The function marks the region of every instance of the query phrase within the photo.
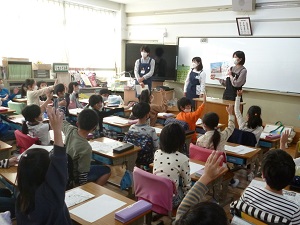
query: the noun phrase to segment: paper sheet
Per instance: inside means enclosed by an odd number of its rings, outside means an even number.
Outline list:
[[[225,150],[228,151],[238,154],[246,154],[250,152],[254,151],[257,149],[248,147],[242,145],[234,146],[225,145]]]
[[[153,127],[155,130],[156,134],[160,134],[162,130],[162,129],[157,127]]]
[[[90,141],[89,144],[91,145],[92,149],[92,150],[101,152],[106,153],[110,153],[110,152],[112,153],[114,148],[116,148],[121,146],[125,143],[115,141],[106,143],[102,142],[94,141]]]
[[[295,157],[294,161],[296,165],[296,166],[300,166],[300,157],[296,158]]]
[[[196,173],[195,172],[200,170],[204,168],[206,166],[203,166],[203,165],[191,162],[189,162],[190,170],[190,174]]]
[[[32,146],[31,146],[25,151],[17,157],[18,159],[19,161],[21,157],[21,156],[26,153],[27,150],[34,148],[41,148],[47,150],[49,152],[53,149],[53,145],[47,146],[33,144]]]
[[[80,188],[76,188],[71,190],[67,192],[66,191],[65,198],[65,202],[68,208],[75,205],[87,200],[95,196],[95,195],[92,194],[88,192],[83,190]]]
[[[69,212],[81,218],[86,221],[90,222],[91,223],[96,221],[126,204],[125,202],[119,200],[104,194],[94,199],[71,210]]]
[[[69,109],[69,113],[72,114],[78,114],[84,109],[80,108],[76,108],[74,109]]]
[[[124,124],[129,124],[129,120],[127,119],[122,118],[117,116],[113,116],[113,118],[111,117],[105,117],[103,120],[104,123],[109,123]]]

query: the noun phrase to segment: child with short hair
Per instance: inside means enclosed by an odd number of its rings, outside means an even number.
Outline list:
[[[203,112],[206,101],[206,96],[204,93],[203,98],[203,103],[193,112],[191,112],[192,103],[191,102],[188,98],[184,97],[178,100],[177,105],[180,112],[176,117],[176,119],[181,120],[187,122],[189,126],[189,130],[191,130],[195,131],[196,129],[196,123],[198,119],[199,119]],[[194,133],[192,137],[192,142],[195,143],[197,139],[196,133]]]
[[[89,99],[89,103],[86,107],[86,108],[93,109],[97,114],[99,118],[99,124],[96,132],[96,129],[94,133],[94,137],[98,137],[102,136],[103,130],[103,118],[106,117],[110,116],[116,113],[123,112],[124,112],[124,109],[127,108],[131,107],[131,104],[125,107],[115,108],[113,108],[107,111],[103,110],[103,99],[101,95],[91,95]]]
[[[51,86],[38,90],[38,88],[34,79],[26,79],[25,82],[25,86],[27,90],[26,94],[27,98],[27,105],[35,104],[36,105],[40,106],[41,104],[39,97],[50,93],[54,88],[54,86]],[[56,85],[56,82],[55,83]]]
[[[63,111],[66,116],[69,114],[67,107],[67,103],[65,99],[65,88],[64,84],[60,83],[56,85],[54,89],[54,92],[57,96],[58,97],[54,99],[53,103],[53,107],[58,108]]]
[[[78,96],[79,90],[79,84],[76,82],[70,82],[68,86],[68,97],[67,102],[69,102],[68,108],[70,109],[79,108],[83,108],[82,104],[79,101],[79,94]]]
[[[260,137],[260,136],[263,131],[261,115],[261,108],[258,106],[254,105],[249,108],[247,114],[247,120],[244,119],[240,111],[240,101],[243,91],[244,90],[238,90],[235,102],[235,113],[239,127],[240,130],[249,131],[247,132],[252,132],[255,136],[258,144]]]
[[[71,157],[73,161],[74,169],[74,174],[75,182],[81,185],[91,181],[96,183],[99,185],[104,185],[110,177],[110,169],[108,166],[96,165],[91,165],[92,149],[86,138],[88,134],[93,132],[96,128],[99,122],[98,117],[95,111],[90,109],[85,109],[79,113],[78,118],[77,124],[78,128],[70,124],[66,121],[63,122],[63,132],[66,136],[65,141],[67,152]]]
[[[99,95],[102,96],[103,102],[106,102],[108,99],[109,94],[110,96],[110,92],[107,88],[103,88],[99,91]]]
[[[22,116],[23,114],[25,120],[22,125],[22,132],[23,134],[27,134],[33,138],[38,137],[40,142],[41,142],[41,145],[50,145],[50,133],[49,135],[50,125],[47,123],[43,123],[43,112],[44,112],[47,105],[51,102],[52,95],[53,94],[49,93],[47,95],[47,99],[43,104],[41,107],[37,105],[33,104],[31,105],[27,105],[22,111]]]
[[[152,102],[154,98],[154,97],[148,89],[146,89],[142,91],[140,96],[139,97],[139,102],[145,102],[149,104],[150,104],[150,126],[155,126],[157,119],[157,117],[158,113],[165,112],[166,112],[168,108],[166,95],[165,91],[161,90],[162,97],[163,97],[161,105],[153,104]]]
[[[68,209],[65,203],[65,190],[67,182],[67,156],[63,141],[61,132],[63,119],[63,113],[53,108],[48,108],[47,112],[51,126],[54,132],[54,147],[51,153],[41,148],[35,148],[27,150],[21,157],[18,164],[17,175],[17,186],[19,193],[16,203],[16,216],[18,224],[59,224],[70,225],[72,224]]]
[[[280,149],[268,151],[264,156],[261,167],[262,167],[262,176],[266,183],[266,187],[262,188],[251,186],[247,187],[239,200],[240,201],[248,205],[261,210],[268,213],[285,218],[291,222],[291,224],[300,224],[300,206],[295,202],[286,198],[283,194],[282,189],[289,185],[293,179],[295,175],[295,164],[292,157],[287,153]]]
[[[45,88],[49,85],[46,84],[48,83],[42,80],[40,81],[38,81],[37,84],[38,90],[41,89]],[[41,95],[43,96],[39,96],[40,100],[42,101],[46,101],[47,97],[46,95]]]
[[[191,187],[190,169],[189,164],[189,159],[187,156],[180,152],[184,145],[185,141],[185,132],[180,124],[173,123],[165,126],[162,130],[160,134],[160,149],[155,152],[154,159],[153,174],[170,179],[175,183],[177,191],[177,195],[173,197],[173,207],[176,208],[180,203]]]
[[[129,131],[130,131],[144,135],[148,135],[148,136],[152,137],[153,141],[154,150],[157,150],[159,147],[159,140],[157,135],[155,129],[147,124],[147,120],[149,117],[150,110],[150,106],[149,104],[144,102],[140,102],[133,106],[132,111],[134,117],[138,118],[138,122],[137,123],[130,126]]]

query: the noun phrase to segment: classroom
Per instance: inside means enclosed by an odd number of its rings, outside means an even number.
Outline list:
[[[201,218],[214,217],[209,210],[224,215],[225,221],[211,220],[213,224],[300,224],[299,177],[300,159],[300,73],[298,67],[300,44],[300,2],[283,0],[162,0],[11,0],[0,3],[2,27],[0,58],[0,218],[0,224],[31,224],[29,217],[39,214],[31,198],[27,206],[15,201],[25,192],[19,175],[28,176],[22,169],[29,157],[34,157],[35,149],[43,149],[50,167],[43,166],[36,159],[36,166],[45,172],[38,186],[43,185],[52,190],[51,184],[57,184],[56,175],[49,177],[50,172],[56,174],[63,181],[53,191],[58,201],[54,203],[48,199],[56,218],[37,216],[36,221],[61,224],[185,224],[200,224]],[[292,169],[280,173],[294,173],[291,179],[278,179],[276,189],[268,176],[267,157],[272,157],[278,150],[277,161]],[[272,198],[278,193],[288,201],[269,211],[264,211],[266,203],[249,204],[254,197],[263,198],[266,189]],[[42,200],[47,199],[39,187],[32,192]],[[271,221],[260,216],[261,211],[272,217]],[[66,151],[67,160],[59,158]],[[41,203],[40,212],[48,206]],[[289,210],[286,214],[282,213],[284,206]],[[270,201],[271,208],[278,203]],[[202,205],[208,208],[200,212]],[[59,171],[68,169],[68,174]],[[157,194],[157,189],[166,191]],[[270,167],[276,163],[274,157]],[[173,171],[177,164],[180,169]],[[252,210],[243,210],[249,206]]]

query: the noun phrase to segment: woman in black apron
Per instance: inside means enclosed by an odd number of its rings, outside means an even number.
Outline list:
[[[135,79],[136,77],[136,82],[137,86],[139,84],[143,87],[145,86],[143,85],[148,85],[149,90],[151,91],[152,87],[152,76],[154,72],[155,66],[155,60],[149,57],[150,49],[147,45],[145,45],[140,48],[141,56],[141,58],[137,60],[136,60],[134,69]]]
[[[246,83],[247,69],[243,66],[245,62],[245,56],[244,52],[240,51],[237,51],[233,53],[233,62],[235,66],[231,67],[228,73],[228,77],[225,79],[215,78],[215,74],[211,74],[211,79],[215,80],[213,79],[219,80],[220,84],[221,84],[226,87],[225,88],[223,95],[223,100],[228,100],[235,101],[235,99],[237,95],[237,90],[241,90],[243,85]],[[242,102],[242,97],[241,100]]]
[[[191,100],[192,104],[192,108],[195,109],[195,101],[192,99],[202,97],[205,92],[205,81],[206,75],[204,71],[203,70],[203,66],[202,61],[200,57],[194,57],[192,60],[192,68],[189,72],[186,79],[184,87],[184,94],[187,98]]]

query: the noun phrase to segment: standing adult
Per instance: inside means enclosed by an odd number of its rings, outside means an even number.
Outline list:
[[[203,66],[202,61],[200,57],[194,57],[192,60],[192,67],[187,76],[184,87],[184,94],[187,98],[191,100],[192,104],[192,108],[195,109],[195,101],[192,99],[195,98],[203,97],[203,96],[205,92],[205,84],[206,74],[203,70]]]
[[[140,49],[141,54],[141,58],[136,60],[134,70],[135,77],[136,79],[136,84],[140,84],[143,88],[146,85],[148,85],[149,90],[151,91],[152,87],[152,76],[154,72],[155,66],[155,60],[150,57],[149,56],[150,52],[150,48],[146,45],[142,45]]]
[[[221,85],[225,86],[225,89],[223,94],[223,98],[224,100],[228,100],[235,101],[235,99],[237,95],[237,90],[242,90],[242,86],[246,83],[247,69],[243,66],[245,62],[245,55],[243,51],[237,51],[233,53],[233,62],[235,66],[231,67],[227,75],[228,75],[226,79],[222,79],[215,77],[215,74],[211,74],[211,79],[215,79],[219,81]],[[242,97],[241,100],[242,102]]]

